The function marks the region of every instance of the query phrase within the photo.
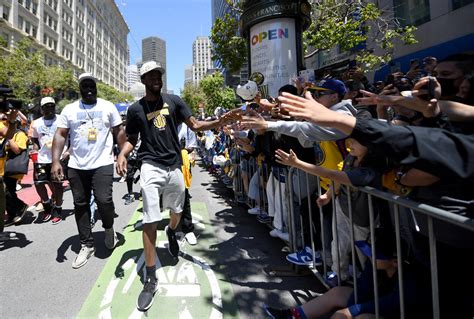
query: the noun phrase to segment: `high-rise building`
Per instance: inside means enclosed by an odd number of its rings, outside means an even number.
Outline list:
[[[145,63],[149,61],[154,61],[160,63],[167,71],[166,58],[166,41],[158,37],[153,36],[142,39],[142,62]],[[165,71],[163,78],[163,92],[167,92],[167,76]]]
[[[192,78],[194,83],[199,83],[206,75],[208,69],[212,68],[211,51],[211,43],[209,37],[205,37],[199,36],[193,43],[193,66],[192,73],[193,71]]]
[[[184,84],[192,83],[193,81],[193,66],[191,65],[187,65],[185,66],[184,75]]]
[[[131,65],[127,67],[127,86],[129,91],[131,87],[132,87],[132,85],[140,81],[139,71],[137,65]]]
[[[126,67],[129,63],[129,57],[127,39],[129,29],[114,0],[105,0],[99,1],[89,0],[0,0],[0,36],[6,40],[7,50],[16,46],[16,43],[26,36],[32,39],[37,47],[44,50],[44,59],[46,64],[50,65],[54,64],[61,65],[70,62],[78,74],[85,71],[92,73],[100,80],[122,91],[127,91]]]

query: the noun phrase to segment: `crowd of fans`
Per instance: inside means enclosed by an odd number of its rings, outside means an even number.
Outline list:
[[[286,85],[279,89],[279,97],[261,97],[251,82],[237,89],[237,94],[247,101],[241,108],[244,115],[240,122],[200,136],[202,155],[211,171],[221,174],[223,182],[234,189],[238,201],[250,204],[249,214],[256,215],[258,221],[271,225],[270,235],[288,241],[290,228],[288,209],[292,207],[299,250],[288,255],[286,260],[297,265],[325,264],[331,269],[324,279],[332,289],[326,294],[302,306],[283,310],[265,307],[270,318],[318,318],[325,314],[333,314],[334,318],[348,318],[375,313],[370,246],[365,241],[370,237],[369,205],[374,209],[375,236],[380,315],[385,318],[398,318],[400,314],[399,286],[396,278],[398,273],[397,254],[401,253],[405,299],[405,316],[411,318],[431,318],[430,256],[427,217],[400,205],[402,251],[397,253],[394,244],[394,206],[376,198],[372,200],[359,187],[368,186],[469,218],[473,218],[474,141],[472,137],[474,116],[474,56],[470,54],[457,54],[438,61],[435,57],[426,57],[421,61],[413,60],[407,73],[393,72],[385,80],[371,84],[359,68],[353,67],[337,77],[329,75],[312,83],[303,83],[296,79],[294,85]],[[440,309],[442,318],[472,318],[473,251],[474,233],[436,219],[432,222],[436,238]],[[350,264],[351,238],[350,210],[351,210],[357,259],[355,265]],[[351,285],[353,277],[358,275],[359,297],[356,303]],[[451,276],[453,271],[463,275],[462,285]],[[313,243],[309,235],[312,225],[317,230]],[[295,167],[300,173],[288,175],[289,167]],[[322,227],[318,218],[320,207],[323,212]],[[324,238],[320,236],[320,229],[324,229]],[[309,224],[310,213],[314,224]]]

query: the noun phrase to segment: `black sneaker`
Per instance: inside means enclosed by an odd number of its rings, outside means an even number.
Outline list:
[[[152,280],[148,278],[138,298],[137,303],[137,309],[144,312],[148,310],[152,305],[154,300],[154,295],[158,288],[157,281],[156,279]]]
[[[51,206],[50,202],[45,202],[47,203],[43,203],[43,209],[44,209],[43,213],[42,222],[48,222],[52,217],[52,204]]]
[[[166,226],[165,229],[166,234],[168,238],[169,246],[168,244],[168,249],[170,253],[173,257],[178,257],[179,251],[179,245],[177,241],[175,231],[174,231],[168,226]]]
[[[263,306],[263,307],[266,313],[270,319],[292,319],[293,317],[292,313],[290,309],[277,309],[269,307],[266,305]]]

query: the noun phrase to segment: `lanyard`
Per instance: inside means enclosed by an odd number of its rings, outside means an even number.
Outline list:
[[[93,119],[90,115],[86,108],[85,109],[84,105],[82,101],[80,101],[80,107],[81,105],[83,110],[84,110],[91,121],[92,125],[93,123]],[[97,103],[96,103],[92,105],[92,108],[96,106]]]

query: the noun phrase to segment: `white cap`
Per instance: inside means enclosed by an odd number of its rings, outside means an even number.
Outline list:
[[[165,69],[161,66],[161,64],[154,61],[151,61],[144,63],[140,69],[140,75],[141,77],[145,75],[147,73],[151,71],[156,70],[160,71],[162,75],[165,73]]]
[[[54,99],[51,97],[45,97],[41,99],[40,106],[42,107],[47,104],[56,104]]]
[[[258,87],[255,81],[248,81],[247,83],[243,85],[239,85],[236,89],[236,94],[244,100],[246,101],[250,101],[254,99],[257,95],[258,91]]]
[[[84,73],[80,75],[78,79],[79,84],[83,81],[88,79],[93,81],[96,82],[97,82],[96,78],[90,73]]]

